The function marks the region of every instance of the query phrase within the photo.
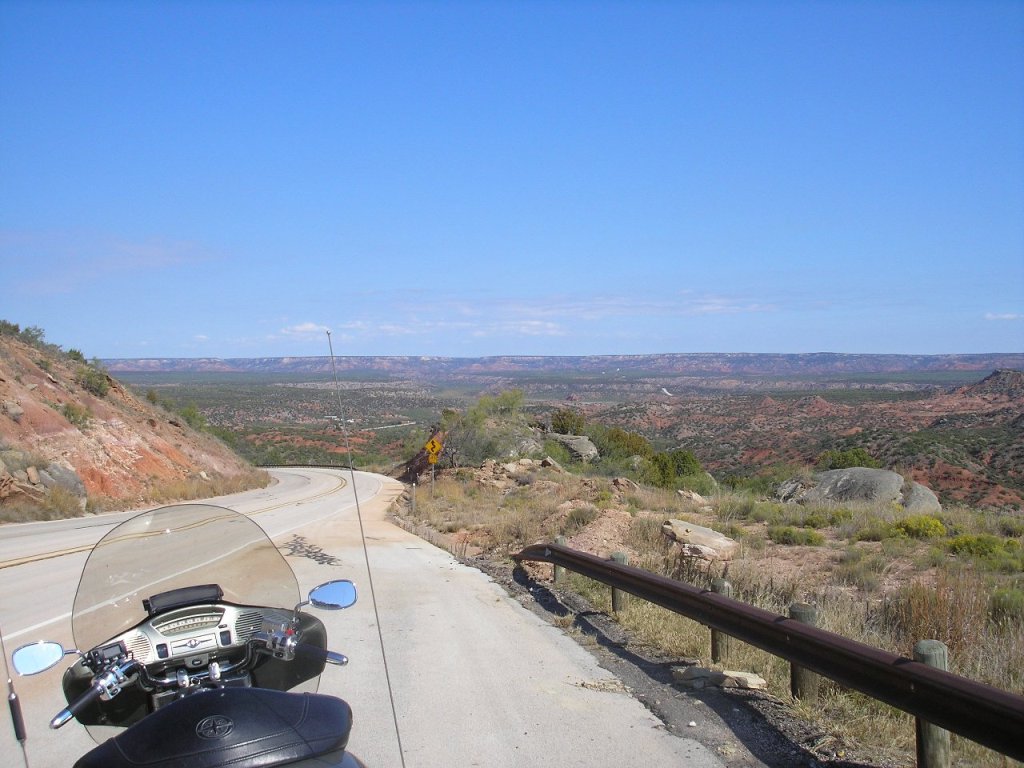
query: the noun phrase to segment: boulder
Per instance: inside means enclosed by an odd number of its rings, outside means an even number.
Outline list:
[[[24,413],[24,409],[17,402],[11,401],[4,401],[3,408],[7,415],[15,422],[19,422]]]
[[[907,511],[916,514],[934,514],[942,511],[942,507],[937,496],[932,490],[921,484],[914,482],[909,487],[904,489],[902,504]]]
[[[676,492],[681,498],[681,499],[699,506],[705,506],[709,504],[708,499],[693,491],[681,489]]]
[[[551,433],[547,436],[566,447],[574,459],[586,463],[598,460],[600,457],[599,451],[589,438],[585,436],[567,435],[555,433]]]
[[[86,496],[86,489],[82,480],[75,470],[71,468],[55,462],[51,462],[46,469],[47,473],[55,480],[58,485],[67,489],[76,495]]]
[[[776,493],[780,499],[805,504],[824,504],[863,503],[881,505],[896,503],[915,513],[933,513],[941,511],[941,505],[933,491],[918,483],[906,481],[900,474],[888,470],[860,467],[826,471],[815,475],[813,487],[805,487],[802,481],[791,480],[781,485]]]
[[[670,539],[678,544],[684,554],[709,560],[730,560],[737,553],[740,543],[714,530],[685,521],[676,519],[669,519],[663,524],[662,531]]]
[[[639,490],[639,485],[634,481],[628,478],[622,477],[617,477],[612,480],[612,485],[618,492],[634,492]]]
[[[550,456],[546,456],[545,458],[541,460],[541,466],[547,468],[551,468],[560,473],[564,473],[564,470],[559,463]]]

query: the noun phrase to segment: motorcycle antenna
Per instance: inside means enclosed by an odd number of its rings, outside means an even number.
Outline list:
[[[29,768],[27,749],[27,733],[19,699],[15,691],[12,679],[9,675],[7,679],[9,709],[16,739],[20,742],[25,768]],[[10,674],[9,663],[2,629],[0,629],[0,651],[4,659],[5,670]]]
[[[387,687],[401,764],[405,768],[404,754],[393,693],[379,612],[375,592],[366,538],[356,484],[353,456],[348,431],[344,417],[344,410],[331,338],[331,330],[326,330],[329,347],[335,390],[338,406],[338,413],[349,464],[350,478],[355,504],[366,565],[368,580],[383,663]]]

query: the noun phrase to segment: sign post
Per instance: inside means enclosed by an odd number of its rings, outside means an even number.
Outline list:
[[[435,467],[443,447],[440,441],[433,437],[425,444],[424,448],[428,455],[428,461],[431,467],[431,499],[434,495],[434,489]]]

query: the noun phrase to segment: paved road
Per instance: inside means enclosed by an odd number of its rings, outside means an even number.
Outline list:
[[[350,748],[373,768],[404,765],[419,768],[434,766],[720,766],[716,758],[697,742],[672,736],[576,643],[520,606],[486,576],[384,520],[385,511],[402,486],[384,477],[361,473],[355,474],[362,521],[356,513],[349,473],[312,470],[274,470],[275,485],[266,490],[222,498],[216,502],[253,516],[282,548],[300,538],[333,558],[329,564],[299,553],[288,558],[304,590],[332,578],[352,578],[360,589],[360,602],[344,611],[317,614],[327,625],[332,648],[351,656],[350,666],[326,670],[319,690],[348,699],[356,715]],[[0,527],[0,617],[9,653],[16,645],[45,636],[71,645],[69,611],[85,552],[74,551],[97,540],[117,519],[100,517],[57,524]],[[15,679],[29,722],[29,756],[33,768],[68,765],[93,744],[75,723],[53,734],[44,725],[62,704],[57,669],[36,677]],[[8,766],[20,752],[8,726],[0,726],[0,754]],[[59,550],[69,554],[37,560],[30,559]],[[397,733],[392,716],[392,695],[399,727]],[[365,530],[367,547],[364,553],[360,529]],[[28,562],[2,567],[27,556]]]

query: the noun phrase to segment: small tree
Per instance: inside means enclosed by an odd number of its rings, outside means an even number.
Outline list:
[[[857,447],[845,450],[829,450],[824,452],[818,457],[817,464],[818,469],[824,471],[836,469],[845,469],[853,467],[879,468],[882,464],[863,448]]]
[[[567,408],[563,408],[553,413],[551,417],[551,430],[557,434],[578,435],[582,434],[585,424],[585,418],[583,414],[578,411]]]

